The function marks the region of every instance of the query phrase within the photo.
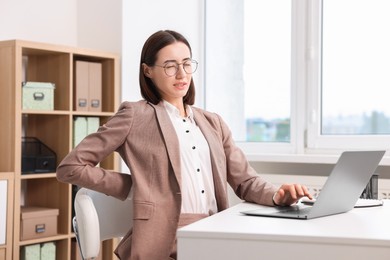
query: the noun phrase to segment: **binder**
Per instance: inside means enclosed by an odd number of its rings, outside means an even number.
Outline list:
[[[74,118],[73,131],[73,147],[75,147],[84,139],[87,134],[87,121],[86,117],[76,117]]]
[[[102,64],[97,62],[79,61],[75,61],[75,78],[74,111],[81,111],[102,112]]]
[[[100,121],[99,117],[90,117],[76,116],[78,117],[74,117],[73,132],[73,147],[75,147],[88,135],[97,131],[100,125]]]
[[[99,117],[87,117],[87,135],[88,135],[97,131],[100,125],[100,122]]]
[[[89,65],[89,95],[88,110],[91,111],[98,112],[102,111],[101,107],[102,89],[102,65],[103,64],[99,63],[90,62]]]
[[[82,61],[75,61],[75,70],[74,101],[74,110],[77,111],[88,111],[88,104],[89,82],[89,66],[88,62]]]

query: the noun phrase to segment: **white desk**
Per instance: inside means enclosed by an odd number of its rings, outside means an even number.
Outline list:
[[[248,216],[242,215],[239,211],[254,209],[263,206],[247,203],[241,203],[224,211],[180,229],[177,234],[178,242],[178,260],[219,260],[286,259],[311,259],[329,259],[336,260],[341,259],[390,260],[390,200],[386,200],[383,207],[358,208],[346,213],[309,220],[298,220]]]

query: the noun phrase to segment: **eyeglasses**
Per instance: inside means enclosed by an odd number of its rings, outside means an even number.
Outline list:
[[[179,66],[182,65],[183,69],[184,70],[186,74],[190,74],[194,73],[197,69],[198,65],[198,62],[194,60],[190,59],[181,63],[173,62],[168,62],[163,65],[153,65],[155,66],[163,68],[166,75],[170,77],[176,75],[179,69]]]

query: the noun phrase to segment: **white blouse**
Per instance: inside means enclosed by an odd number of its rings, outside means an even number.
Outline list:
[[[193,112],[190,106],[186,106],[186,112],[188,116],[185,118],[181,116],[179,110],[167,101],[163,101],[166,109],[169,115],[176,132],[179,141],[181,162],[181,174],[182,200],[181,213],[200,213],[212,215],[217,212],[217,206],[216,202],[212,172],[209,146],[203,134],[195,122]]]

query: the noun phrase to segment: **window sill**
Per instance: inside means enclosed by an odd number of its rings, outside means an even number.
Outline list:
[[[264,154],[266,153],[259,154],[247,153],[246,156],[249,162],[253,162],[276,163],[289,163],[312,164],[335,164],[339,158],[339,154],[275,154],[277,153],[271,154]],[[380,166],[390,166],[390,156],[386,155],[380,162]]]

